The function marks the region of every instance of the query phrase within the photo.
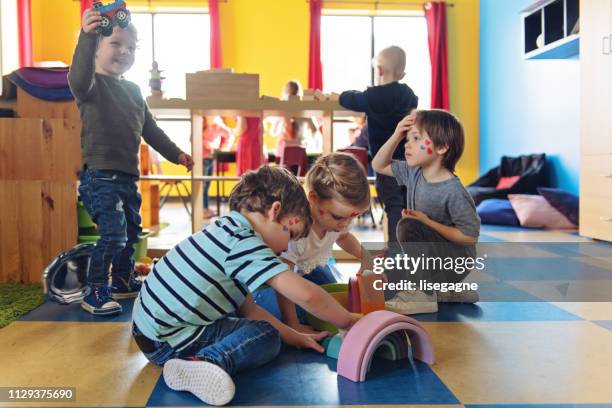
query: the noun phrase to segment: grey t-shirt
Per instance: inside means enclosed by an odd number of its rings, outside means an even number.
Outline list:
[[[407,208],[423,212],[430,218],[438,223],[457,228],[466,235],[478,238],[480,229],[480,219],[476,212],[474,201],[456,176],[442,182],[430,183],[425,180],[420,167],[410,166],[405,161],[393,160],[391,168],[398,184],[407,186]]]

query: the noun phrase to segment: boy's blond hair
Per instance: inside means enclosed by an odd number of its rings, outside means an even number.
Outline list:
[[[353,155],[345,153],[335,152],[319,158],[308,172],[306,176],[306,186],[309,191],[314,191],[320,199],[324,200],[337,199],[354,206],[360,207],[368,204],[370,200],[370,195],[369,186],[365,171],[363,167]]]

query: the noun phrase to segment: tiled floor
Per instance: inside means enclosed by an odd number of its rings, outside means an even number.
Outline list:
[[[313,352],[284,349],[279,358],[264,367],[236,376],[237,394],[231,405],[266,406],[334,406],[338,405],[471,407],[516,406],[544,407],[561,406],[612,406],[612,245],[600,243],[581,246],[575,242],[587,242],[575,234],[492,227],[483,227],[483,241],[506,243],[511,253],[493,257],[489,268],[473,276],[497,293],[519,294],[530,301],[486,301],[473,305],[441,305],[438,313],[417,316],[432,338],[437,362],[430,367],[422,363],[376,361],[366,382],[354,383],[336,375],[336,361]],[[79,305],[63,306],[47,303],[0,331],[0,387],[76,387],[77,400],[72,403],[28,403],[27,406],[183,407],[201,405],[191,394],[170,391],[161,376],[161,369],[148,363],[131,340],[129,318],[131,301],[125,301],[124,315],[114,319],[95,318],[81,311]],[[558,283],[569,283],[568,295],[579,285],[601,287],[609,302],[549,302],[540,300],[550,295],[545,290]],[[507,241],[570,242],[544,246],[511,244]],[[345,274],[358,268],[353,264],[339,264]],[[541,288],[524,282],[542,282]]]

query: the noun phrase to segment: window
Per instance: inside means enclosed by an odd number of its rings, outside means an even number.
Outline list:
[[[132,13],[132,21],[138,30],[139,40],[135,64],[126,74],[126,78],[138,84],[144,97],[150,94],[149,82],[151,65],[153,61],[157,61],[164,77],[162,87],[165,98],[185,98],[185,73],[203,70],[210,68],[210,22],[208,14],[200,13],[191,14],[171,13]],[[185,41],[189,41],[189,47],[185,47]]]
[[[373,74],[372,59],[380,50],[391,45],[400,46],[406,53],[406,75],[401,82],[408,84],[419,97],[419,108],[430,109],[431,75],[431,66],[429,53],[426,22],[424,16],[403,16],[399,17],[383,16],[343,16],[329,15],[323,16],[321,26],[323,76],[324,92],[340,92],[350,89],[362,90],[373,85]]]
[[[17,15],[17,6],[16,1],[0,0],[0,76],[6,75],[14,70],[19,68],[19,50],[17,38],[18,38]],[[2,81],[0,81],[0,92],[2,92]]]

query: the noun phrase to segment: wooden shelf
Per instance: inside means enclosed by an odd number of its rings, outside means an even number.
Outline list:
[[[346,110],[336,101],[284,101],[272,99],[239,100],[181,99],[164,99],[148,97],[147,102],[152,110],[172,110],[176,114],[186,113],[188,111],[208,116],[220,115],[224,116],[265,116],[317,117],[328,116],[333,112],[333,117],[344,117],[363,116],[363,113]]]

